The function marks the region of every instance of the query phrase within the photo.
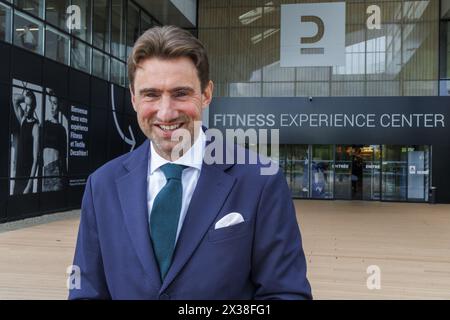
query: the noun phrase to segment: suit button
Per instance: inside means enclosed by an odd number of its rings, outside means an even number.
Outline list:
[[[160,295],[159,300],[170,300],[170,295],[166,293],[164,293]]]

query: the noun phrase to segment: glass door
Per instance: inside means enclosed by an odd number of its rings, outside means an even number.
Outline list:
[[[381,149],[379,145],[371,145],[362,147],[360,151],[360,155],[362,160],[362,200],[380,200],[380,194],[381,158]]]
[[[333,166],[334,162],[334,145],[313,145],[312,148],[311,164],[310,169],[310,190],[312,198],[319,198],[326,199],[333,198],[334,194],[333,191],[334,179],[334,170]]]
[[[306,198],[310,196],[309,189],[309,150],[308,145],[289,145],[287,147],[285,167],[286,165],[286,171],[285,171],[289,186],[291,190],[292,196],[298,198]]]
[[[407,189],[408,200],[415,201],[428,201],[429,179],[430,175],[429,168],[429,146],[409,146],[408,149],[408,191]]]
[[[335,173],[334,192],[334,197],[337,199],[344,199],[348,200],[352,199],[352,157],[353,151],[351,145],[337,145],[335,151],[335,158],[334,169]]]
[[[382,199],[384,200],[407,201],[408,157],[408,149],[406,146],[394,145],[383,145],[382,154]]]

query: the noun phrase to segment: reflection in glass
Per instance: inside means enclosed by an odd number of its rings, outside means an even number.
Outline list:
[[[68,16],[66,11],[70,4],[70,0],[46,0],[46,13],[45,20],[50,23],[64,30],[69,31],[66,24],[66,20]]]
[[[147,30],[153,26],[152,20],[151,19],[146,13],[142,12],[141,13],[141,26],[140,31],[141,29],[141,34],[145,32]]]
[[[381,29],[367,29],[366,18],[367,1],[358,0],[348,1],[347,12],[345,53],[347,62],[341,66],[304,68],[286,68],[280,67],[280,5],[287,1],[232,1],[199,1],[199,38],[212,53],[210,61],[212,71],[217,73],[214,78],[225,86],[236,83],[260,82],[263,89],[259,95],[324,96],[380,96],[437,95],[437,72],[439,65],[446,73],[450,68],[443,63],[438,64],[439,38],[439,1],[410,1],[402,0],[374,1],[380,4],[381,14]],[[276,82],[283,82],[284,87],[265,86],[264,82]],[[449,16],[447,7],[441,6],[443,15]],[[293,83],[296,91],[283,90]],[[441,30],[444,38],[448,26],[443,25]],[[444,47],[442,62],[448,54]],[[291,2],[324,2],[303,0]],[[234,90],[228,90],[228,96],[234,95]]]
[[[128,2],[127,26],[127,55],[129,55],[130,54],[132,49],[135,42],[139,36],[139,9],[134,5],[130,2]]]
[[[125,19],[124,12],[125,12],[122,0],[112,0],[112,17],[111,21],[112,23],[111,28],[112,26],[111,35],[111,54],[116,57],[120,59],[124,60],[126,59],[125,52],[125,40],[126,36],[125,31]]]
[[[450,0],[441,0],[441,18],[450,19]]]
[[[440,68],[441,68],[440,73],[440,77],[442,78],[446,78],[446,79],[450,78],[450,22],[448,21],[442,21],[441,24],[442,36],[445,37],[445,41],[441,41],[441,52],[445,53],[443,55],[442,53]]]
[[[352,182],[357,180],[357,176],[352,176],[352,157],[353,153],[352,146],[346,145],[337,145],[336,148],[335,162],[334,166],[335,172],[335,184],[334,197],[337,199],[352,199]]]
[[[333,145],[312,145],[312,159],[310,168],[311,172],[310,184],[311,196],[313,198],[333,198],[333,178],[334,172],[333,165],[334,161],[333,152]]]
[[[46,45],[45,56],[57,61],[68,65],[69,61],[69,37],[62,33],[51,27],[47,26],[46,29]]]
[[[288,149],[289,145],[286,145],[284,144],[279,146],[279,154],[276,160],[275,158],[275,161],[277,161],[279,165],[279,166],[284,173],[289,186],[289,175],[287,171],[286,164],[286,158],[288,154]]]
[[[113,58],[111,58],[111,82],[113,82],[119,85],[125,86],[125,64],[120,61]]]
[[[430,175],[429,168],[430,161],[429,156],[429,146],[409,146],[408,149],[408,200],[419,201],[428,201],[429,179]]]
[[[10,8],[5,5],[1,3],[0,4],[0,40],[2,41],[11,42],[11,8]]]
[[[439,89],[439,95],[442,96],[449,96],[450,94],[450,81],[446,80],[443,80],[439,81],[440,88]]]
[[[390,145],[383,145],[382,152],[382,200],[396,200],[403,201],[407,199],[407,175],[408,153],[408,149],[406,146]]]
[[[109,19],[110,15],[109,14],[109,0],[97,0],[92,4],[94,4],[93,9],[93,45],[98,48],[104,51],[109,52]]]
[[[74,28],[72,30],[72,34],[77,37],[87,42],[91,42],[91,0],[71,0],[72,4],[78,6],[81,10],[80,29]]]
[[[26,13],[31,14],[38,17],[43,18],[44,4],[44,0],[14,0],[14,4],[20,9],[26,12]]]
[[[42,23],[37,20],[19,12],[15,10],[14,27],[14,44],[18,46],[32,51],[36,53],[43,54],[43,47],[42,43],[43,35],[43,27]]]
[[[289,183],[293,197],[307,198],[309,195],[309,154],[308,145],[292,145],[291,148],[292,148],[288,158],[287,157],[286,166],[287,171],[289,174]]]
[[[91,69],[91,48],[82,42],[73,38],[72,37],[71,46],[71,66],[79,70],[89,73]]]
[[[94,49],[93,52],[92,73],[93,75],[101,78],[105,80],[109,80],[109,57],[99,51]]]
[[[379,200],[380,198],[381,169],[380,162],[381,164],[381,150],[379,145],[371,145],[369,146],[363,146],[360,151],[360,155],[362,159],[363,168],[362,171],[363,176],[362,179],[362,200]]]
[[[230,83],[229,92],[230,97],[257,97],[261,96],[261,83]]]

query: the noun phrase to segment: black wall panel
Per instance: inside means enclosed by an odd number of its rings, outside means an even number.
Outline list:
[[[9,124],[10,102],[10,95],[11,87],[4,85],[0,85],[0,151],[0,178],[5,178],[9,176],[8,172],[9,164]]]
[[[128,128],[123,128],[123,115],[118,113],[107,112],[108,119],[107,124],[108,122],[107,137],[107,159],[110,160],[115,158],[123,154],[123,145],[124,141],[121,136],[120,132],[129,139],[131,136]]]
[[[56,62],[46,59],[45,58],[43,69],[43,84],[45,87],[53,89],[55,93],[55,95],[61,98],[68,98],[68,77],[69,71],[68,67]]]
[[[130,132],[128,128],[131,127],[133,134],[135,142],[135,146],[134,149],[135,149],[141,145],[145,139],[145,137],[140,129],[135,116],[124,115],[123,120],[124,121],[123,128],[125,128],[126,132]],[[123,147],[123,153],[129,152],[131,149],[131,145],[127,143],[124,140]]]
[[[450,203],[450,141],[448,145],[432,145],[432,185],[437,188],[436,193],[437,203]],[[450,140],[449,136],[446,138]]]
[[[115,110],[118,113],[123,113],[125,108],[124,106],[125,104],[125,100],[124,102],[125,96],[125,89],[116,85],[111,85],[113,86],[109,86],[109,96],[114,99],[112,100],[111,100],[109,105],[108,106],[108,110],[113,111]],[[111,92],[112,89],[112,94]]]
[[[89,149],[91,164],[90,168],[92,173],[94,171],[102,165],[107,161],[107,124],[108,114],[107,110],[103,109],[95,108],[91,108],[90,111],[91,115],[90,119],[91,123],[94,123],[95,125],[90,126],[90,135],[89,139],[90,145]]]
[[[7,207],[7,220],[15,220],[31,216],[35,216],[40,215],[39,206],[39,193],[31,193],[29,194],[17,195],[13,195],[9,197]],[[39,185],[41,179],[36,179]],[[22,179],[16,179],[20,181]]]
[[[0,83],[5,83],[9,85],[10,83],[10,72],[11,60],[10,62],[11,54],[11,46],[5,43],[1,42],[0,43]]]
[[[125,92],[125,96],[124,109],[125,107],[124,113],[130,115],[135,115],[135,110],[134,112],[133,106],[131,100],[131,94],[129,90],[126,90]]]
[[[9,180],[8,179],[0,178],[0,222],[6,220],[6,214],[8,195],[8,184]]]
[[[90,105],[91,107],[102,108],[108,108],[110,104],[109,103],[109,93],[108,82],[105,81],[97,78],[92,77],[91,82],[91,100]]]
[[[59,191],[49,192],[42,192],[40,195],[40,211],[44,213],[47,212],[61,211],[65,210],[68,206],[68,189],[67,187],[64,189]],[[67,176],[65,179],[67,182]]]
[[[69,99],[73,102],[84,104],[88,106],[90,102],[90,76],[82,72],[78,71],[74,69],[70,69],[69,74]]]
[[[43,57],[37,55],[22,49],[13,46],[12,53],[12,77],[18,79],[36,84],[42,85],[42,75],[43,61]]]
[[[22,49],[0,42],[0,213],[0,222],[15,220],[46,213],[80,207],[88,175],[109,160],[129,151],[131,147],[121,136],[122,131],[127,138],[131,139],[129,128],[131,124],[138,146],[142,140],[142,135],[137,125],[134,113],[130,103],[128,90],[116,85],[112,88],[110,83]],[[39,131],[40,149],[38,178],[33,179],[32,193],[22,194],[24,188],[16,188],[19,194],[11,195],[10,184],[17,186],[28,184],[29,178],[10,177],[10,134],[16,134],[14,141],[18,144],[17,135],[20,128],[12,108],[12,93],[24,94],[23,86],[35,92],[38,103],[35,114],[40,124]],[[45,159],[45,148],[53,145],[49,137],[63,136],[59,126],[57,131],[46,122],[53,119],[64,128],[67,146],[67,171],[53,176],[58,180],[51,180],[51,164],[55,161],[50,153]],[[52,89],[57,97],[57,114],[54,110],[55,100],[46,95],[48,89]],[[56,191],[49,187],[49,182],[59,186]],[[60,146],[63,139],[59,139],[53,146]],[[125,110],[133,116],[124,117]],[[113,93],[114,111],[111,105]],[[82,126],[87,126],[86,132]],[[14,86],[13,79],[17,79]],[[22,101],[22,108],[26,107]]]
[[[87,176],[70,176],[69,179],[68,200],[67,198],[69,208],[80,208],[83,195],[85,187],[85,184],[87,180]]]

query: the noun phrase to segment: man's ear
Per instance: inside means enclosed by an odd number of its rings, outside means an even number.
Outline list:
[[[209,105],[211,102],[213,95],[214,85],[212,81],[210,80],[207,85],[205,89],[202,94],[203,98],[202,107],[202,109],[206,109]]]
[[[129,88],[131,96],[131,100],[133,107],[133,108],[135,111],[136,112],[137,112],[136,105],[136,98],[134,92],[134,91],[131,85],[130,84]]]

